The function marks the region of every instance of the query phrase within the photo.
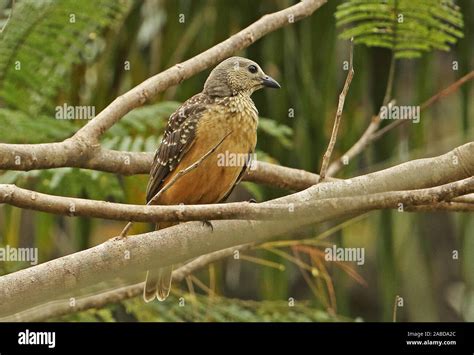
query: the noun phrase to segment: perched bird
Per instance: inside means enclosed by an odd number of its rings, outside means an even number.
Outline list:
[[[161,205],[202,204],[218,203],[225,200],[242,177],[250,161],[245,159],[243,164],[222,164],[222,156],[250,157],[256,147],[258,116],[258,112],[251,98],[253,92],[264,87],[281,88],[277,81],[265,74],[256,62],[240,57],[232,57],[223,61],[213,69],[205,83],[202,91],[184,102],[180,108],[170,116],[160,145],[155,154],[150,174],[146,197],[148,202],[179,172],[196,162],[217,146],[214,152],[201,161],[197,168],[180,177],[152,203]],[[170,293],[172,265],[155,271],[148,271],[143,295],[146,302],[152,301],[156,296],[160,301],[165,299]],[[158,223],[155,229],[162,229],[177,223]],[[231,159],[228,161],[242,161],[242,159]]]

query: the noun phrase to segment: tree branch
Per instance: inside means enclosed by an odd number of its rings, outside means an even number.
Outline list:
[[[336,141],[345,101],[354,73],[353,64],[353,39],[351,39],[350,50],[349,70],[341,93],[339,99],[335,118],[333,128],[328,147],[322,159],[322,164],[320,174],[321,181],[325,179],[327,171],[331,157]]]
[[[72,306],[70,299],[66,299],[55,301],[6,317],[0,318],[0,322],[9,322],[13,321],[22,322],[36,322],[58,317],[94,308],[99,309],[111,303],[115,303],[142,295],[143,292],[144,282],[134,284],[122,287],[97,294],[83,296],[75,299]],[[188,276],[207,265],[224,258],[231,256],[237,251],[242,251],[250,248],[252,244],[247,244],[222,250],[201,256],[174,270],[172,278],[173,282],[180,282]]]
[[[116,303],[142,295],[143,292],[144,282],[121,287],[96,294],[82,296],[75,299],[74,305],[71,305],[70,299],[65,299],[46,303],[34,308],[23,311],[0,319],[1,322],[37,322],[60,317],[68,314],[75,313],[91,309],[99,309],[111,303]],[[235,247],[233,247],[201,256],[173,271],[173,282],[180,282],[186,277],[205,266],[214,262],[228,257],[234,255],[236,251],[242,251],[250,248],[255,244],[245,244]],[[474,204],[466,203],[440,202],[435,204],[406,207],[405,212],[433,212],[437,211],[462,212],[474,212]],[[452,199],[456,200],[470,195],[466,195]]]
[[[237,219],[249,220],[264,219],[277,219],[288,215],[288,208],[277,205],[266,205],[244,202],[219,204],[183,205],[138,205],[114,203],[85,199],[50,195],[20,188],[11,184],[0,184],[0,203],[4,203],[21,208],[68,216],[79,216],[123,221],[144,222],[180,222],[202,220],[214,220]]]
[[[229,132],[216,144],[205,154],[192,164],[186,168],[180,171],[162,188],[147,202],[147,205],[152,205],[156,203],[161,195],[168,190],[183,176],[194,170],[207,158],[216,150],[231,133]],[[120,238],[126,237],[129,230],[132,227],[133,223],[132,221],[129,221],[120,234]]]
[[[100,136],[117,122],[120,118],[133,109],[143,104],[150,98],[155,96],[171,86],[176,85],[196,74],[218,63],[232,54],[249,46],[262,37],[280,28],[309,16],[326,2],[326,0],[305,0],[280,11],[265,15],[254,23],[220,43],[199,54],[194,57],[172,67],[150,78],[126,93],[117,98],[96,117],[78,131],[74,137],[97,142]]]
[[[148,173],[152,157],[142,153],[125,153],[102,149],[99,143],[100,136],[127,113],[133,109],[142,105],[149,99],[173,85],[179,84],[184,80],[216,64],[234,53],[247,47],[267,34],[280,28],[309,16],[326,2],[326,0],[305,0],[278,12],[268,14],[244,29],[222,42],[186,61],[176,65],[150,78],[116,99],[70,138],[62,142],[39,144],[0,144],[0,169],[23,170],[44,169],[62,167],[79,167],[128,174],[140,172]],[[141,168],[131,169],[129,162],[133,158]]]
[[[410,122],[410,119],[400,120],[395,121],[380,129],[379,128],[381,123],[380,112],[372,118],[371,122],[366,130],[356,143],[345,153],[337,160],[335,161],[329,166],[327,174],[329,176],[333,176],[342,169],[344,165],[344,161],[349,161],[359,154],[370,144],[379,139],[384,135],[393,129],[407,122]],[[434,95],[420,105],[420,111],[423,111],[435,103],[442,98],[448,96],[458,90],[460,87],[474,78],[474,71],[472,71],[465,75],[444,89]]]
[[[472,192],[474,169],[474,143],[468,143],[438,157],[411,161],[388,169],[350,179],[317,184],[301,192],[261,204],[263,206],[279,204],[295,208],[290,218],[273,221],[214,221],[212,232],[200,222],[185,223],[158,231],[138,235],[120,240],[113,239],[92,248],[53,260],[33,267],[0,277],[0,315],[5,316],[69,294],[75,294],[81,289],[93,285],[97,282],[139,273],[149,269],[182,262],[201,255],[243,244],[259,243],[306,226],[350,215],[362,213],[375,208],[398,208],[398,203],[403,203],[405,207],[449,200],[457,196]],[[420,191],[399,191],[425,189]],[[354,200],[346,197],[357,196]],[[333,199],[327,200],[322,204],[321,199]]]

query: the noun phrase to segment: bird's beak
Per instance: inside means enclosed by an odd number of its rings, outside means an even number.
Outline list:
[[[262,78],[262,85],[266,87],[273,88],[277,88],[277,89],[281,88],[280,84],[274,79],[269,76],[264,76],[266,77]]]

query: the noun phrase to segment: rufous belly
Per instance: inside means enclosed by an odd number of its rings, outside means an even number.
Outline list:
[[[158,203],[166,205],[177,204],[209,204],[221,201],[233,187],[241,172],[247,156],[254,151],[256,142],[256,124],[249,122],[241,122],[235,121],[235,123],[218,125],[219,129],[207,127],[205,119],[201,124],[194,142],[189,151],[185,153],[179,164],[165,180],[162,186],[163,187],[180,171],[188,167],[206,155],[227,133],[231,132],[215,151],[199,164],[197,168],[178,178],[169,189],[160,196]]]

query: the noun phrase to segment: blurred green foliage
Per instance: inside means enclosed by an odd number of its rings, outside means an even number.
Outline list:
[[[1,37],[0,46],[0,96],[7,106],[34,115],[43,111],[51,113],[55,104],[56,98],[59,92],[68,88],[63,79],[69,75],[73,65],[82,62],[92,61],[100,52],[99,46],[90,44],[100,36],[104,29],[120,23],[128,12],[132,2],[128,0],[109,0],[87,1],[64,0],[60,1],[40,0],[26,0],[15,3],[13,15]]]
[[[457,39],[463,36],[462,30],[463,24],[462,15],[458,6],[452,1],[414,0],[392,0],[388,1],[370,0],[350,0],[338,6],[335,16],[337,20],[337,26],[350,25],[351,27],[340,34],[340,38],[347,39],[354,37],[355,43],[362,43],[370,46],[387,48],[393,50],[396,58],[414,58],[421,57],[422,52],[430,51],[434,49],[449,51],[451,45],[456,43]]]
[[[188,294],[181,297],[171,296],[166,303],[154,302],[144,307],[141,299],[128,300],[119,305],[111,305],[99,310],[92,309],[78,314],[62,317],[56,320],[63,321],[72,321],[109,322],[119,320],[147,322],[153,321],[166,322],[321,322],[350,321],[350,319],[330,315],[323,311],[313,307],[307,302],[297,302],[291,306],[286,301],[263,301],[259,302],[225,298],[226,297],[211,297]]]
[[[355,76],[347,98],[334,158],[346,151],[360,136],[382,103],[393,53],[398,57],[392,95],[401,104],[418,104],[473,68],[474,3],[470,0],[458,0],[459,12],[450,0],[429,10],[422,0],[377,2],[333,0],[327,3],[311,17],[270,34],[250,47],[236,54],[254,59],[284,86],[278,91],[260,91],[253,97],[261,114],[257,152],[259,159],[317,172],[330,135],[339,93],[346,75],[343,63],[348,60],[349,44],[336,38],[355,37],[356,42],[385,48],[356,46],[354,56]],[[165,303],[145,305],[138,299],[66,317],[62,320],[88,320],[271,321],[318,321],[341,320],[338,314],[370,320],[390,320],[395,295],[403,296],[406,304],[398,313],[398,320],[472,320],[474,280],[472,266],[474,226],[469,216],[440,213],[409,214],[389,211],[372,215],[338,231],[327,243],[341,246],[366,248],[366,264],[356,270],[326,263],[313,253],[296,252],[289,246],[279,254],[260,249],[251,255],[261,262],[234,264],[223,261],[215,264],[215,290],[220,296],[185,296],[187,306],[180,309],[176,297]],[[65,104],[93,106],[97,114],[118,96],[149,77],[218,43],[267,13],[279,10],[296,2],[289,0],[190,1],[144,0],[128,1],[20,0],[0,40],[0,143],[36,143],[56,141],[69,137],[84,124],[84,120],[54,120],[54,106]],[[339,177],[352,176],[418,157],[439,154],[472,138],[473,117],[472,86],[467,86],[424,113],[419,125],[406,126],[392,133],[345,166]],[[79,218],[59,217],[2,206],[0,210],[0,245],[37,245],[42,262],[93,245],[119,233],[124,224]],[[126,177],[78,169],[65,168],[46,171],[0,173],[0,183],[14,183],[47,193],[144,204],[145,176]],[[168,116],[182,102],[201,90],[208,70],[160,94],[147,105],[130,112],[103,137],[102,143],[106,148],[135,151],[153,151],[157,146]],[[398,31],[393,5],[404,13],[410,36],[398,36],[396,42],[382,36],[366,35],[375,30]],[[243,187],[259,200],[267,200],[289,192],[245,182]],[[318,272],[304,274],[292,257]],[[3,262],[0,273],[8,273],[21,266],[10,267]],[[285,266],[285,271],[265,266],[265,261]],[[434,51],[455,43],[450,53]],[[454,249],[462,251],[460,260],[451,259]],[[293,308],[288,307],[289,296],[298,300]],[[424,56],[412,62],[401,57]],[[210,283],[209,274],[202,277],[203,283]],[[338,31],[337,24],[349,27]],[[21,70],[14,70],[18,60]],[[75,13],[75,24],[69,21]]]

